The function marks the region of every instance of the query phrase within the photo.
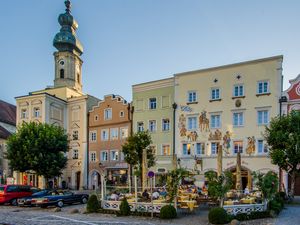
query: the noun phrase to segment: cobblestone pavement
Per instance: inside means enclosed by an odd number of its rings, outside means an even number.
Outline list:
[[[205,209],[203,210],[201,209],[191,213],[187,212],[181,212],[179,216],[176,220],[161,220],[157,218],[131,217],[116,217],[115,215],[101,214],[85,214],[79,213],[75,214],[70,213],[70,210],[76,208],[80,210],[80,212],[84,211],[84,205],[73,205],[64,207],[63,207],[61,212],[54,212],[53,208],[44,209],[33,207],[34,208],[20,207],[4,206],[0,206],[0,225],[4,224],[7,225],[82,225],[86,224],[91,225],[207,225],[208,223],[207,219],[207,215],[208,211]]]
[[[279,215],[279,216],[276,220],[275,225],[300,225],[300,205],[290,205],[286,206],[286,209],[282,210],[282,211]]]

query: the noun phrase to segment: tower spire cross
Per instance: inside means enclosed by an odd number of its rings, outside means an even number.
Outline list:
[[[65,3],[66,8],[66,12],[69,13],[71,12],[71,4],[70,0],[66,0]]]

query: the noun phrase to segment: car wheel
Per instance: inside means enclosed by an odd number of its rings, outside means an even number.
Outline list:
[[[10,202],[11,205],[13,206],[17,206],[18,204],[17,199],[12,199]]]
[[[61,201],[58,201],[57,206],[61,208],[62,208],[64,204],[63,201],[59,200]]]
[[[81,204],[86,204],[88,200],[87,199],[86,197],[83,197],[81,201],[83,203]]]

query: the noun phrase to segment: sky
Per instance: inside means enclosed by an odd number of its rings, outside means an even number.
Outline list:
[[[84,46],[83,61],[83,91],[101,99],[108,94],[117,94],[122,96],[130,102],[132,98],[132,85],[144,82],[170,77],[177,73],[235,63],[278,55],[284,55],[283,65],[284,89],[289,87],[288,81],[296,77],[300,72],[300,0],[294,0],[145,0],[72,0],[72,14],[80,25],[76,35]],[[16,0],[12,1],[0,0],[0,99],[15,104],[15,97],[25,95],[29,92],[43,89],[53,84],[54,76],[54,61],[53,54],[56,50],[52,44],[53,38],[60,28],[57,19],[60,13],[65,13],[64,0]]]

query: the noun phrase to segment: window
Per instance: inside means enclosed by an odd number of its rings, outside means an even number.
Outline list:
[[[40,108],[36,107],[35,109],[34,107],[34,117],[37,117],[35,118],[40,117]]]
[[[108,152],[106,151],[102,151],[101,154],[101,161],[108,161]]]
[[[257,94],[264,94],[269,93],[269,82],[267,81],[259,81],[257,84]]]
[[[234,141],[233,143],[234,153],[237,154],[238,152],[243,153],[243,142],[241,141]]]
[[[204,155],[205,153],[205,143],[197,143],[196,146],[196,150],[195,154],[198,155]]]
[[[149,109],[156,109],[157,105],[156,98],[150,98],[149,101]]]
[[[94,121],[98,121],[99,118],[98,115],[95,115],[94,117]]]
[[[211,100],[216,100],[220,99],[220,89],[218,88],[212,88],[211,91]]]
[[[112,118],[112,109],[105,109],[104,112],[104,119],[107,120],[111,120]]]
[[[118,138],[118,128],[111,128],[110,131],[110,139],[113,140],[117,140]]]
[[[191,155],[191,144],[185,143],[183,145],[183,155],[188,156],[186,155]]]
[[[90,135],[91,139],[89,139],[93,142],[95,142],[96,141],[97,133],[96,131],[91,131]]]
[[[96,160],[96,152],[91,152],[90,155],[90,160],[91,162],[95,162]]]
[[[261,111],[257,111],[257,117],[258,125],[267,125],[269,122],[269,111],[267,110],[259,110]]]
[[[124,111],[120,111],[120,117],[124,117]]]
[[[188,103],[192,103],[197,102],[197,95],[195,91],[188,91],[188,97],[187,101]]]
[[[239,97],[244,96],[244,86],[240,84],[239,85],[235,85],[234,87],[233,96],[235,97]]]
[[[79,131],[75,130],[74,129],[73,133],[72,137],[73,135],[73,140],[79,140],[78,132]]]
[[[110,153],[111,157],[110,160],[113,161],[118,161],[119,159],[119,155],[118,151],[114,150],[111,150]]]
[[[149,123],[149,131],[151,132],[155,132],[156,130],[156,120],[150,120]]]
[[[71,158],[75,159],[78,159],[78,149],[73,149],[73,157]]]
[[[104,129],[102,130],[101,131],[101,140],[103,141],[107,141],[109,136],[108,129]]]
[[[197,129],[197,117],[188,117],[188,130],[190,130]]]
[[[244,116],[243,112],[235,112],[237,113],[233,113],[233,126],[237,127],[245,125],[244,124]]]
[[[165,131],[169,131],[170,129],[170,120],[168,119],[163,119],[162,122],[162,130]]]
[[[27,110],[26,109],[22,109],[21,112],[21,118],[23,119],[27,118]]]
[[[216,155],[218,152],[218,143],[214,142],[212,142],[211,145],[211,153],[212,155]]]
[[[60,69],[60,78],[63,79],[64,79],[64,69]]]
[[[166,144],[162,145],[162,155],[170,155],[171,151],[170,153],[170,145],[169,144]]]
[[[263,140],[258,140],[258,154],[264,154],[268,153],[268,148],[267,144],[265,144]]]
[[[120,128],[120,131],[121,139],[126,139],[128,136],[128,128]]]
[[[140,132],[144,131],[144,122],[137,122],[137,128],[138,132]]]
[[[211,128],[220,128],[221,126],[220,115],[211,115]]]

